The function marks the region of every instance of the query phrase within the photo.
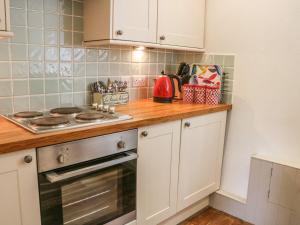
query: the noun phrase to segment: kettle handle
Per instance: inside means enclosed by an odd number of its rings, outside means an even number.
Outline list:
[[[170,82],[171,80],[172,90],[172,98],[176,97],[175,96],[175,84],[173,79],[169,76]]]
[[[174,92],[174,97],[175,95],[175,85],[173,79],[176,79],[178,82],[178,88],[180,92],[182,92],[181,88],[182,90],[182,82],[180,78],[176,75],[171,75],[173,74],[167,76],[171,77],[170,78],[173,86]]]

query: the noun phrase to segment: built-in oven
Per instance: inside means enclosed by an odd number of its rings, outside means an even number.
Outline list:
[[[40,201],[41,209],[41,217],[42,225],[98,225],[102,224],[113,225],[124,225],[136,219],[136,164],[137,156],[136,152],[137,144],[137,129],[123,132],[71,142],[52,146],[44,147],[37,150],[38,161]]]

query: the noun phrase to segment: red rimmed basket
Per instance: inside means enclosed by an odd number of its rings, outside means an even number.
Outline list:
[[[192,85],[186,84],[182,87],[183,89],[183,103],[190,103],[190,104],[194,102],[194,92],[195,94],[194,86],[196,85]]]
[[[206,87],[206,104],[211,105],[215,105],[219,104],[221,96],[221,92],[219,87],[208,87],[210,86]]]
[[[206,86],[204,85],[196,85],[198,86],[194,86],[194,103],[199,104],[205,104],[206,102]]]

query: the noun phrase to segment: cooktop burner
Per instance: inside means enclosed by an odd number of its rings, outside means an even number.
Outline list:
[[[61,108],[57,108],[50,110],[50,114],[68,115],[81,113],[83,110],[81,108],[77,107],[63,107]]]
[[[19,112],[14,114],[13,116],[17,118],[26,118],[26,119],[38,117],[43,116],[43,113],[42,112],[32,111],[26,111],[22,112]]]
[[[49,116],[41,118],[31,120],[30,123],[31,125],[41,127],[59,127],[67,125],[70,122],[68,118],[64,117],[60,117]]]
[[[90,113],[86,113],[78,114],[75,118],[76,120],[89,122],[93,121],[97,121],[105,118],[106,117],[102,114],[95,112],[96,113],[92,112],[88,112]]]
[[[132,116],[118,113],[113,110],[109,110],[99,109],[97,110],[93,107],[89,107],[85,106],[83,107],[68,107],[56,108],[49,111],[41,112],[33,111],[21,112],[13,114],[7,115],[0,115],[4,117],[14,123],[28,130],[33,133],[44,133],[63,130],[77,128],[85,127],[93,125],[99,125],[132,119]],[[109,106],[111,107],[115,109],[114,106]]]

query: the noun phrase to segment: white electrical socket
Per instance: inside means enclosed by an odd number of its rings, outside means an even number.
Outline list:
[[[132,80],[132,86],[135,87],[145,87],[146,85],[146,77],[140,76],[142,77],[133,77]]]

